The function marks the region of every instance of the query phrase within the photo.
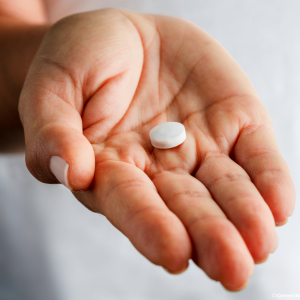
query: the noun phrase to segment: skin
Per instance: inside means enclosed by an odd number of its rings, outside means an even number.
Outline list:
[[[39,180],[46,183],[58,183],[49,168],[51,156],[60,156],[69,164],[68,179],[69,187],[80,202],[92,211],[105,215],[110,222],[128,237],[137,250],[153,263],[162,266],[175,275],[186,269],[191,258],[211,278],[221,282],[227,290],[235,291],[244,288],[255,264],[264,261],[277,247],[275,225],[283,224],[292,213],[294,206],[294,188],[287,166],[279,152],[270,119],[249,79],[221,45],[195,25],[178,18],[140,14],[118,10],[102,10],[70,16],[53,25],[46,35],[29,69],[20,99],[19,110],[25,132],[27,165],[31,173]],[[149,130],[164,121],[176,121],[184,124],[188,138],[181,146],[165,150],[152,148],[149,139]]]
[[[16,0],[12,1],[8,0],[0,0],[0,96],[0,152],[24,151],[24,139],[23,128],[19,118],[18,107],[20,93],[30,64],[46,32],[50,26],[47,23],[46,15],[41,1],[37,0]]]

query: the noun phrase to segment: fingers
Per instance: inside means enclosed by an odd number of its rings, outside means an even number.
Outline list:
[[[133,165],[125,162],[105,161],[96,165],[95,181],[92,189],[86,192],[75,195],[79,200],[87,205],[94,211],[104,214],[110,222],[128,237],[137,250],[153,263],[162,266],[174,274],[186,269],[191,255],[192,248],[190,239],[185,228],[178,218],[168,209],[158,194],[154,185],[145,173]]]
[[[75,15],[63,19],[52,26],[46,35],[29,69],[20,100],[19,110],[25,132],[27,165],[32,174],[39,180],[48,183],[61,182],[73,190],[84,190],[88,188],[93,179],[95,164],[95,158],[92,146],[89,142],[98,142],[105,139],[114,126],[122,119],[130,104],[140,78],[143,61],[143,50],[139,34],[131,22],[116,10],[104,10]],[[83,136],[83,127],[85,131]]]
[[[243,238],[255,262],[258,263],[264,261],[268,257],[269,253],[274,251],[277,246],[277,239],[274,220],[270,210],[245,171],[240,166],[235,163],[225,154],[215,153],[206,156],[196,174],[196,176],[208,189],[216,202],[239,231]]]
[[[234,156],[237,163],[244,168],[249,175],[252,181],[272,211],[277,226],[285,223],[294,210],[295,200],[295,190],[287,165],[280,153],[272,129],[265,126],[259,127],[248,127],[242,131],[234,149]]]
[[[175,173],[165,171],[156,176],[153,181],[159,193],[165,202],[169,209],[177,215],[187,229],[195,247],[195,261],[212,279],[220,281],[228,290],[238,290],[244,286],[253,271],[253,260],[240,234],[211,197],[204,185],[195,178],[186,173]]]
[[[21,95],[20,99],[19,110],[25,133],[26,153],[26,164],[31,173],[39,180],[46,183],[54,183],[59,181],[72,190],[84,190],[88,188],[92,181],[94,173],[95,158],[92,146],[82,133],[82,124],[81,117],[76,108],[74,101],[80,97],[74,90],[74,87],[69,78],[64,72],[47,64],[42,64],[38,74],[34,73],[28,78]]]

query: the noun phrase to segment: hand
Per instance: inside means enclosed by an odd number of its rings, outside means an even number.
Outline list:
[[[152,262],[176,273],[186,268],[190,258],[212,278],[219,281],[229,290],[242,289],[253,272],[254,263],[263,262],[277,247],[275,225],[284,224],[293,211],[295,194],[288,168],[281,155],[275,140],[271,121],[256,92],[245,74],[225,50],[209,35],[189,22],[173,17],[146,15],[117,10],[102,10],[67,17],[53,26],[47,34],[29,71],[21,96],[19,110],[25,130],[27,167],[36,178],[46,183],[56,183],[58,178],[73,191],[76,197],[91,210],[105,215],[110,222],[128,237],[138,251]],[[150,145],[149,132],[155,125],[168,121],[183,122],[187,132],[187,140],[180,146],[167,150],[155,149]],[[51,174],[49,166],[52,156],[60,156],[69,166],[66,177]]]

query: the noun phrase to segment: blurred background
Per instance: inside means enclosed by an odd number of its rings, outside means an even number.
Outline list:
[[[188,270],[181,275],[173,276],[167,273],[161,268],[153,265],[140,255],[125,237],[107,221],[105,217],[91,213],[78,202],[67,189],[59,185],[45,185],[35,180],[26,169],[23,154],[0,154],[0,300],[128,300],[192,300],[205,299],[272,299],[273,294],[300,294],[300,211],[297,203],[295,212],[286,225],[277,229],[279,240],[278,249],[269,257],[268,261],[255,267],[255,272],[246,289],[237,293],[229,293],[218,283],[211,280],[198,268],[191,264]],[[45,2],[51,23],[69,14],[107,7],[119,7],[141,12],[173,15],[187,19],[204,29],[220,42],[238,62],[250,77],[273,121],[279,146],[289,166],[297,191],[300,186],[300,0],[212,0],[206,1],[192,0],[49,0]]]

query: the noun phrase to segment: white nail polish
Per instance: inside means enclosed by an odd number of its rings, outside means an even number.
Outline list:
[[[58,156],[52,156],[50,162],[50,169],[54,176],[65,186],[70,189],[67,176],[68,174],[69,165],[65,160]]]

